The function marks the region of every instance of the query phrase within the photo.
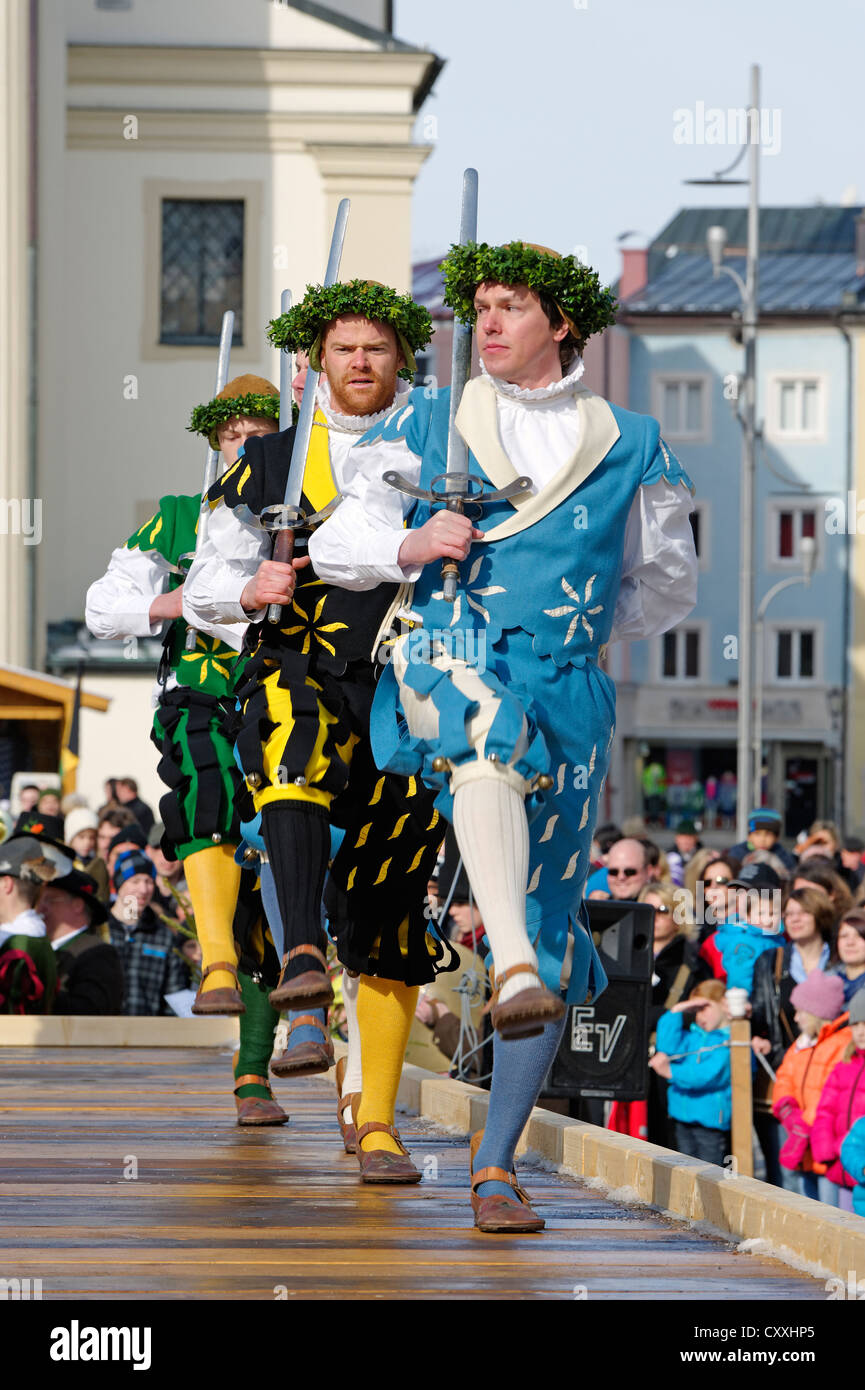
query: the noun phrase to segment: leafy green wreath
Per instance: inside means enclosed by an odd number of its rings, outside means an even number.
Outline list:
[[[454,309],[456,317],[464,323],[475,324],[474,296],[478,285],[487,282],[508,285],[527,284],[533,291],[550,296],[561,309],[583,345],[593,333],[601,332],[615,320],[616,301],[611,289],[601,287],[598,274],[580,263],[571,255],[561,257],[534,248],[523,242],[518,241],[501,246],[470,242],[452,246],[440,267],[444,275],[444,302]]]
[[[303,299],[290,310],[268,323],[267,335],[274,347],[293,352],[308,352],[313,370],[321,371],[320,355],[321,339],[325,326],[342,315],[355,314],[390,324],[395,332],[406,363],[397,375],[410,381],[417,371],[414,354],[429,342],[433,332],[430,314],[407,294],[400,295],[390,287],[366,280],[358,279],[328,287],[308,285]]]
[[[197,406],[192,413],[188,430],[206,436],[214,448],[217,428],[234,416],[258,417],[279,420],[279,396],[249,393],[239,397],[229,398],[215,398],[205,404]]]

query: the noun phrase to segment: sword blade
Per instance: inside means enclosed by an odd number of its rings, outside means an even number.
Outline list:
[[[449,477],[454,476],[460,479],[468,472],[468,449],[456,426],[456,416],[463,391],[471,373],[472,337],[472,327],[455,319],[452,346],[452,363],[446,471]],[[462,245],[477,239],[478,175],[474,168],[465,169],[463,180],[459,240]]]
[[[208,443],[201,495],[201,505],[195,543],[194,556],[198,556],[206,540],[209,523],[210,509],[206,501],[207,493],[216,481],[219,457],[219,453]],[[235,313],[228,309],[223,315],[220,335],[214,396],[218,395],[228,380],[231,347],[234,329]],[[187,632],[185,640],[185,650],[193,651],[196,643],[196,631],[190,627]]]
[[[293,445],[283,504],[287,508],[299,509],[304,475],[316,407],[316,396],[319,374],[310,367],[307,373]],[[351,200],[343,198],[338,205],[323,285],[327,287],[337,282]],[[274,558],[281,558],[283,550],[288,557],[293,551],[293,533],[288,533],[292,543],[289,547],[283,532],[277,532],[274,546]],[[281,604],[270,604],[266,615],[271,624],[279,623],[281,615]]]
[[[287,349],[283,349],[280,353],[279,380],[280,396],[280,429],[287,428],[291,422],[291,385],[293,376],[292,365],[292,353]],[[286,314],[291,310],[292,297],[290,289],[282,291],[280,307],[281,314]],[[283,406],[284,401],[288,403],[287,407]]]
[[[217,396],[227,383],[229,370],[231,346],[233,337],[235,316],[233,311],[229,310],[223,314],[219,345],[214,396]],[[202,504],[195,549],[197,555],[206,538],[210,510],[205,501],[206,495],[216,480],[218,465],[219,453],[208,445],[202,490]]]
[[[446,470],[446,491],[455,495],[446,502],[449,510],[462,511],[468,472],[468,447],[456,427],[456,417],[463,392],[471,371],[472,341],[472,325],[461,323],[455,316],[452,347],[452,361]],[[478,176],[476,169],[469,168],[464,171],[462,193],[459,241],[461,245],[477,240]],[[442,566],[443,596],[446,602],[454,602],[459,572],[457,562],[447,559]]]
[[[302,491],[303,477],[315,412],[315,399],[319,375],[310,368],[307,375],[292,450],[291,459],[283,505],[299,508]],[[350,200],[346,198],[341,200],[338,206],[323,285],[327,287],[337,282],[350,204]]]

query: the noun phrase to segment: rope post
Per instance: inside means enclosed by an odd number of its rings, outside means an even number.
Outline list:
[[[730,1023],[731,1056],[732,1116],[731,1146],[737,1175],[753,1177],[751,1039],[750,1021],[746,1018],[733,1018]]]

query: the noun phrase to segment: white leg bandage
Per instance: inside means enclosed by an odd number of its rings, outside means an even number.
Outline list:
[[[357,999],[359,984],[359,977],[352,977],[344,969],[342,977],[342,990],[346,1015],[348,1052],[346,1069],[343,1082],[343,1095],[362,1092],[361,1050],[357,1014]]]
[[[458,844],[491,947],[497,976],[519,962],[537,967],[537,959],[528,939],[525,914],[525,901],[529,853],[529,837],[523,796],[499,776],[465,782],[454,791],[454,827]],[[540,984],[536,975],[520,972],[502,986],[499,1001],[504,1002],[520,991]]]

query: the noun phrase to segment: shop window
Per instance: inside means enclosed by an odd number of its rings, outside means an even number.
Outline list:
[[[235,311],[234,345],[243,344],[244,199],[223,200],[162,198],[161,203],[161,272],[160,343],[166,345],[218,346],[223,312],[229,308]]]

